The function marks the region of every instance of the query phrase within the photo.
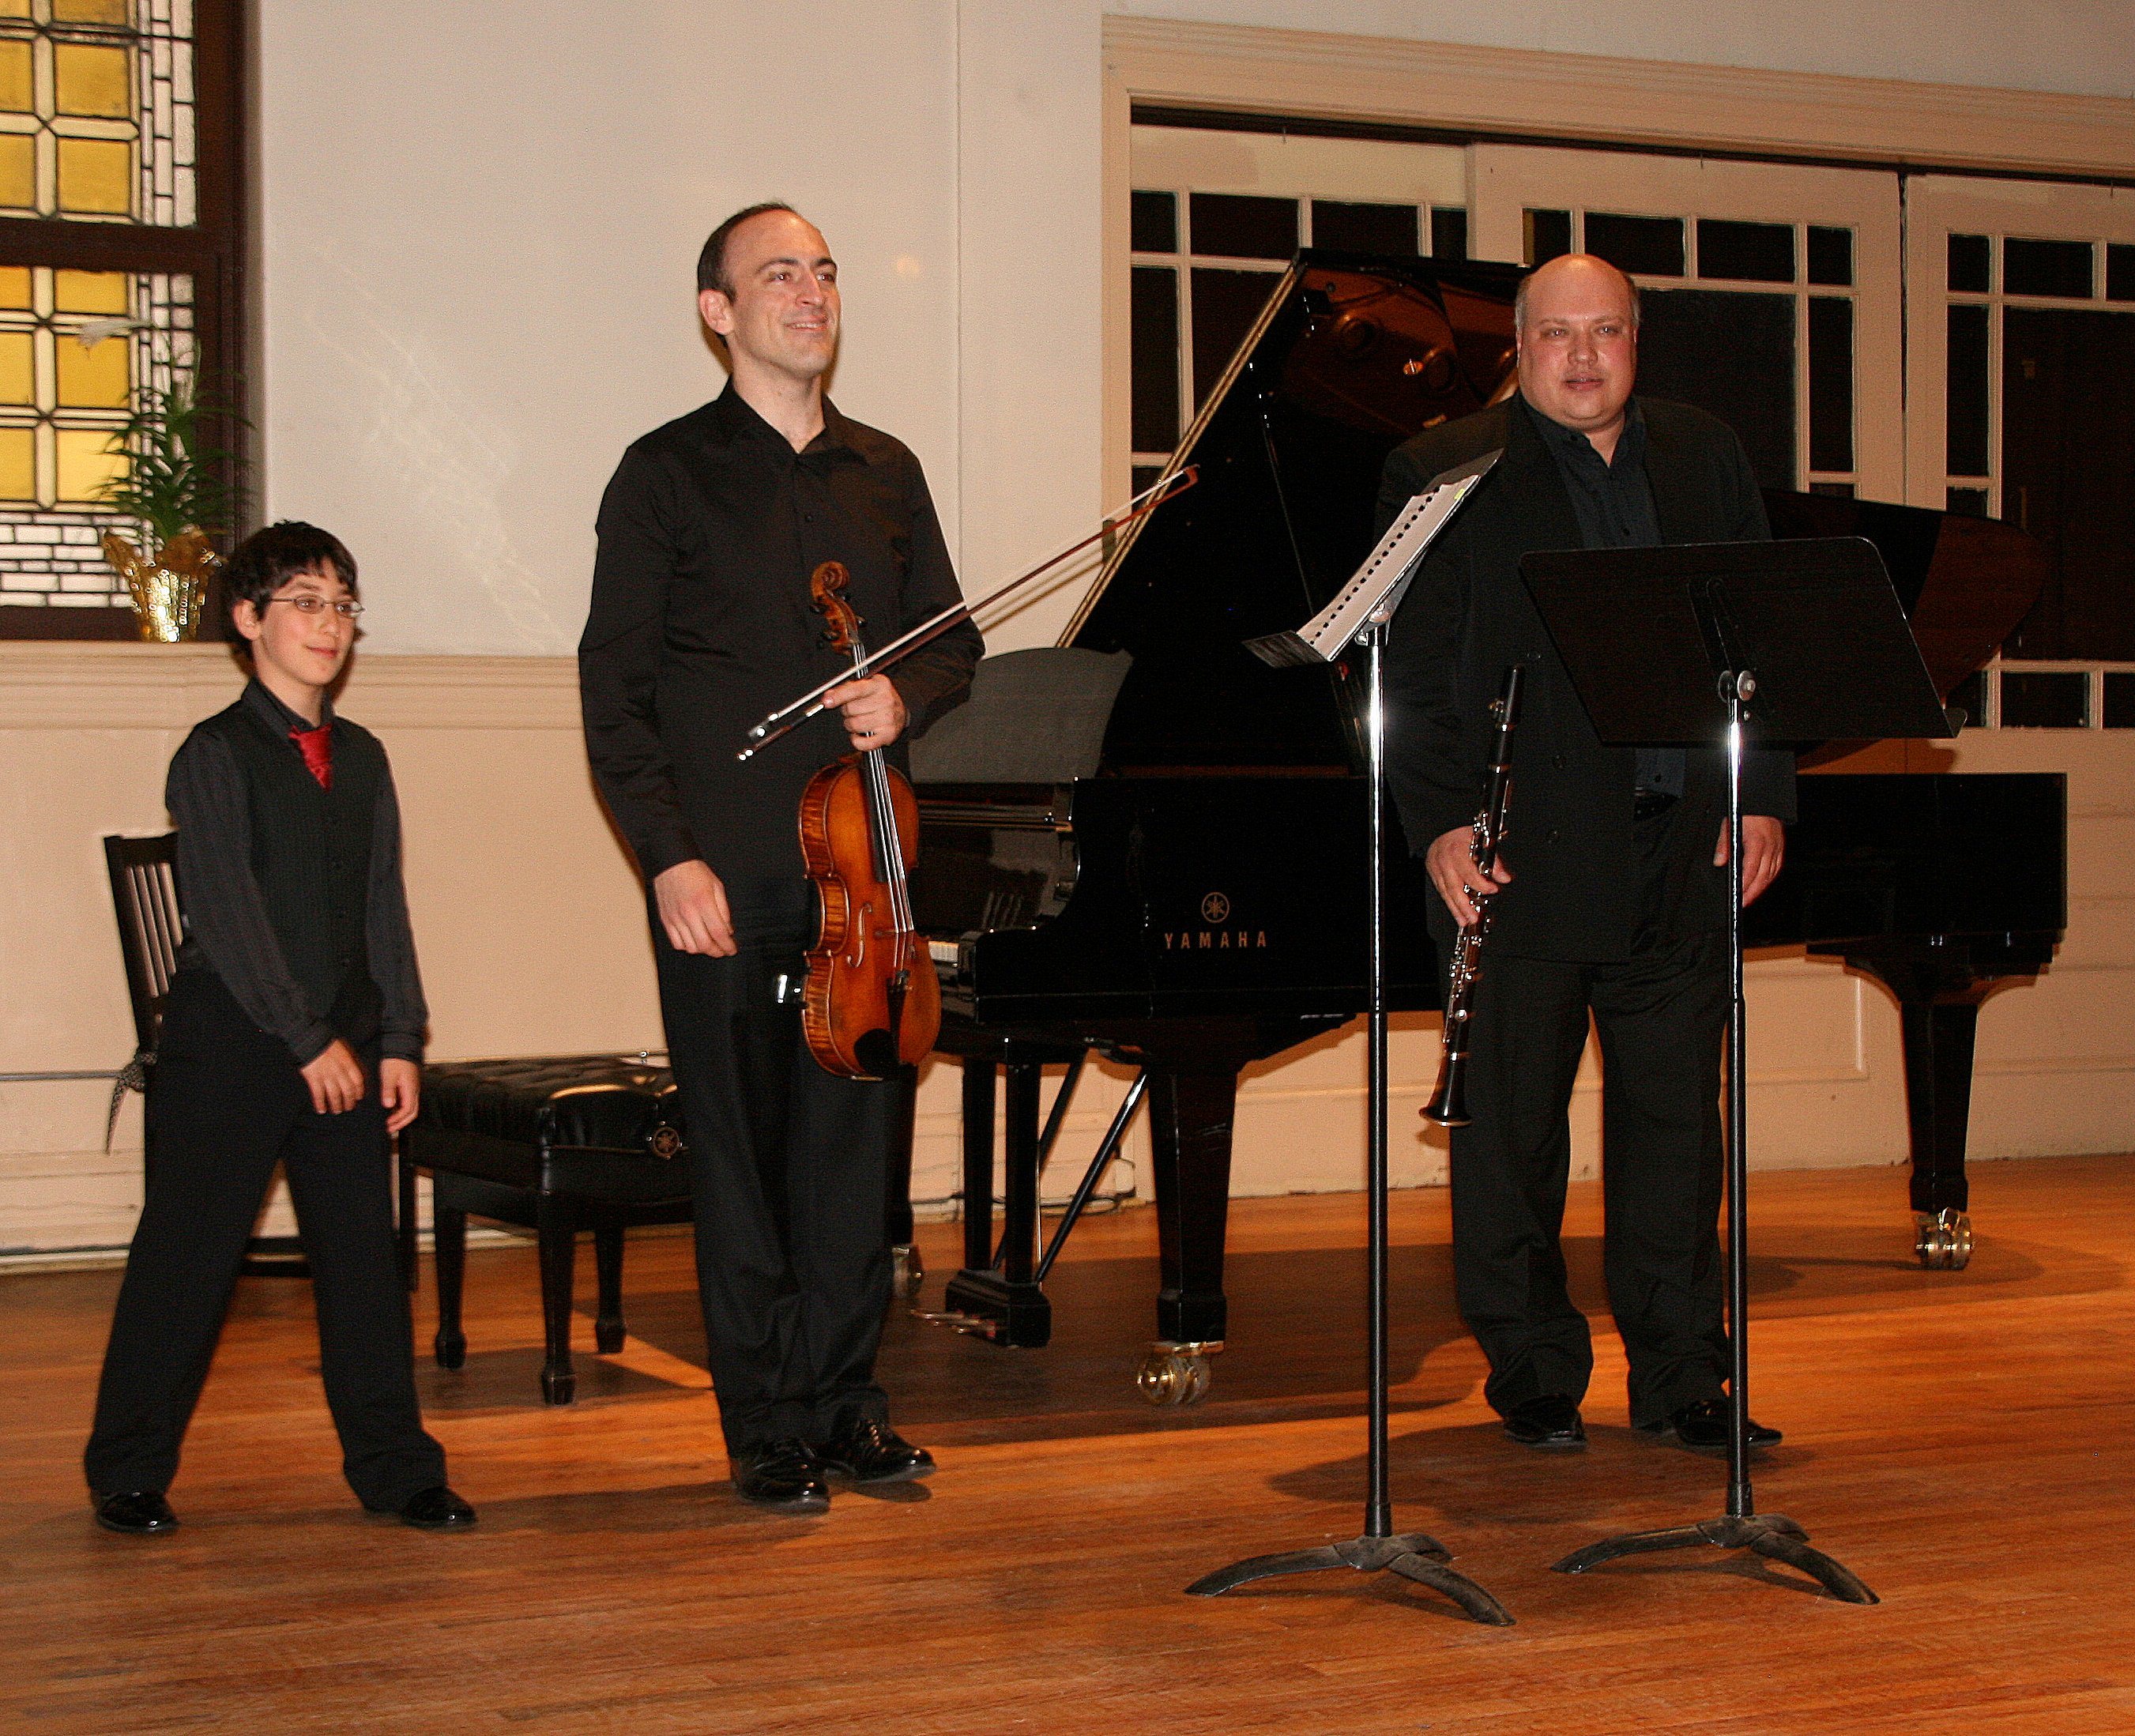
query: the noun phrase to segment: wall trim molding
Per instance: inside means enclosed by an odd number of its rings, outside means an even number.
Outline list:
[[[1943,169],[2099,177],[2135,177],[2135,100],[1510,49],[1107,14],[1102,32],[1107,71],[1133,101],[1511,134],[1550,139],[1828,158]]]
[[[0,645],[0,730],[72,729],[183,730],[230,703],[240,689],[244,670],[226,648],[218,644],[172,645],[20,641]],[[576,665],[570,656],[440,655],[359,652],[341,700],[354,719],[375,729],[577,729],[580,728]]]

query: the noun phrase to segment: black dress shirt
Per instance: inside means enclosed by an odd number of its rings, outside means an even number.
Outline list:
[[[850,662],[829,647],[808,593],[811,573],[826,559],[843,563],[866,642],[879,646],[961,597],[921,466],[904,445],[824,405],[824,431],[799,453],[730,387],[719,399],[640,439],[627,450],[603,500],[590,611],[579,654],[588,755],[599,789],[647,881],[684,860],[704,859],[724,880],[739,931],[758,932],[769,912],[791,907],[793,884],[805,873],[796,824],[800,799],[812,773],[851,749],[836,713],[825,713],[743,764],[735,759],[750,726]],[[890,675],[911,716],[911,733],[961,699],[982,646],[977,630],[966,622],[898,665]]]
[[[252,866],[252,819],[242,771],[227,744],[214,734],[196,732],[181,747],[169,766],[165,803],[177,825],[176,863],[188,943],[196,947],[255,1025],[284,1042],[300,1066],[314,1059],[334,1041],[336,1032],[311,1006],[283,955]],[[373,812],[365,931],[370,972],[382,1001],[379,1047],[381,1056],[420,1061],[427,1017],[404,892],[397,796],[388,770],[380,781]],[[254,679],[241,699],[278,736],[313,727]],[[322,724],[334,721],[330,702],[322,708]],[[301,762],[302,750],[291,740],[288,752]]]
[[[1523,394],[1518,400],[1542,438],[1564,481],[1581,527],[1583,547],[1591,549],[1659,546],[1663,539],[1646,467],[1647,435],[1645,419],[1636,399],[1631,399],[1612,458],[1605,460],[1586,434],[1557,423],[1528,404]],[[1684,791],[1686,762],[1681,748],[1646,747],[1637,750],[1636,787],[1679,798]]]

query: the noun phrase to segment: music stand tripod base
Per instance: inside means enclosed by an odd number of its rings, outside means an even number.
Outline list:
[[[1835,1598],[1853,1604],[1876,1605],[1881,1599],[1846,1566],[1808,1544],[1806,1533],[1799,1524],[1779,1514],[1722,1517],[1672,1528],[1619,1535],[1587,1546],[1554,1563],[1552,1571],[1574,1575],[1622,1557],[1706,1545],[1727,1550],[1745,1550],[1793,1567],[1813,1579]]]
[[[1189,1596],[1214,1597],[1256,1580],[1344,1567],[1363,1572],[1387,1571],[1438,1591],[1455,1603],[1469,1619],[1485,1625],[1513,1626],[1515,1619],[1491,1593],[1447,1564],[1451,1557],[1444,1546],[1426,1534],[1412,1533],[1382,1537],[1365,1536],[1308,1550],[1249,1558],[1203,1576],[1186,1588]]]

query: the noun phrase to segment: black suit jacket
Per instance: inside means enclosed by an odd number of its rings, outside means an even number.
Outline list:
[[[1518,573],[1523,554],[1581,547],[1580,524],[1555,462],[1523,404],[1511,401],[1415,437],[1390,454],[1382,475],[1378,518],[1382,527],[1438,473],[1498,447],[1503,455],[1432,550],[1395,621],[1387,650],[1390,779],[1406,834],[1419,854],[1441,833],[1470,824],[1484,800],[1490,704],[1510,664],[1527,666],[1521,717],[1515,732],[1508,840],[1503,858],[1517,878],[1498,899],[1491,944],[1512,955],[1603,963],[1628,957],[1642,913],[1633,834],[1635,752],[1600,742]],[[1692,406],[1640,399],[1648,432],[1647,468],[1663,538],[1667,544],[1763,540],[1769,536],[1756,481],[1731,429]],[[1668,919],[1679,932],[1722,926],[1726,921],[1726,873],[1710,862],[1725,812],[1725,766],[1717,750],[1689,753],[1685,794],[1670,823]],[[1745,811],[1793,819],[1794,756],[1767,748],[1745,757]]]

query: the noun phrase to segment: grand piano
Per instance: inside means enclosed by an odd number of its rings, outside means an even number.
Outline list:
[[[965,1260],[936,1318],[1010,1347],[1046,1343],[1052,1323],[1039,1245],[1039,1174],[1080,1062],[1093,1051],[1135,1068],[1149,1106],[1161,1255],[1155,1339],[1139,1383],[1155,1403],[1198,1400],[1227,1330],[1222,1279],[1233,1112],[1240,1070],[1343,1024],[1365,1008],[1366,811],[1355,669],[1268,669],[1244,644],[1319,611],[1370,548],[1378,473],[1390,448],[1423,428],[1474,411],[1512,389],[1514,268],[1306,251],[1283,277],[1172,461],[1198,467],[1198,484],[1122,533],[1058,646],[985,660],[971,701],[914,747],[922,829],[914,905],[943,981],[943,1049],[963,1062]],[[1918,1253],[1926,1264],[1961,1267],[1971,1248],[1963,1160],[1974,1018],[1986,994],[2044,968],[2064,927],[2065,792],[2058,776],[1824,775],[1805,777],[1784,873],[1752,912],[1752,945],[1805,946],[1873,974],[1897,996],[1904,1027]],[[1769,495],[1778,535],[1864,534],[1879,546],[1944,694],[1990,657],[2039,590],[2041,558],[2029,538],[1992,522],[1819,496]],[[1420,913],[1431,890],[1396,828],[1390,851],[1390,1005],[1397,1011],[1437,1006],[1440,969]],[[995,1095],[1006,1089],[1003,1221],[994,1224]],[[1071,1072],[1040,1126],[1042,1070],[1064,1062]]]

